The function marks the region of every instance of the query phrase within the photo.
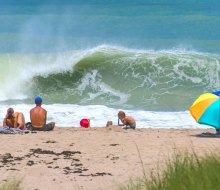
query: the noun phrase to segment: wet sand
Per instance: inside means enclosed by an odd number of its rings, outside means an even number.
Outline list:
[[[50,189],[57,190],[64,190],[81,189],[85,190],[112,189],[116,189],[119,184],[126,183],[130,178],[134,179],[143,175],[143,166],[146,173],[148,174],[158,168],[162,168],[167,159],[176,153],[186,151],[193,151],[200,156],[213,151],[220,151],[220,138],[204,138],[196,137],[193,135],[205,132],[216,132],[212,129],[198,129],[194,130],[190,129],[147,129],[125,130],[112,126],[108,128],[93,128],[89,129],[77,128],[56,128],[54,131],[12,135],[0,134],[1,145],[0,160],[0,180],[2,181],[12,177],[23,180],[21,185],[24,190],[46,190]],[[143,165],[141,163],[142,159]]]

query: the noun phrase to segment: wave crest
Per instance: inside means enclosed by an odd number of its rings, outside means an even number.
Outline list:
[[[1,78],[0,88],[4,90],[0,93],[0,100],[16,99],[23,98],[31,98],[37,94],[43,95],[49,103],[65,103],[88,104],[102,104],[108,106],[118,106],[128,108],[141,108],[149,110],[180,110],[187,109],[190,104],[197,95],[205,91],[213,91],[219,88],[220,81],[219,77],[220,69],[220,56],[216,55],[182,51],[178,50],[162,51],[152,51],[134,50],[111,46],[103,45],[92,49],[54,54],[13,55],[1,55],[0,60],[5,63],[0,66]]]

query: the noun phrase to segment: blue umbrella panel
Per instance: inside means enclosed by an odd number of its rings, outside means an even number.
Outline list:
[[[198,123],[203,124],[209,125],[214,127],[215,128],[220,129],[220,99],[219,99],[215,101],[210,105],[209,105],[202,115],[198,121]]]

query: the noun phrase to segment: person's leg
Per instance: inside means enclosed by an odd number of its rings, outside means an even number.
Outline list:
[[[12,119],[6,119],[6,126],[10,128],[14,128],[14,121],[13,123]]]
[[[42,131],[45,129],[43,128],[37,128],[33,127],[31,122],[28,122],[25,124],[27,129],[31,131]]]
[[[136,127],[137,126],[128,125],[122,128],[125,129],[135,129]]]
[[[18,128],[23,129],[25,128],[25,120],[24,116],[22,112],[20,112],[19,114],[18,112],[17,118]]]
[[[132,125],[130,127],[131,129],[135,129],[137,127]]]
[[[31,122],[28,122],[25,124],[27,129],[30,130],[32,129],[32,125]]]
[[[48,131],[53,130],[55,126],[55,122],[51,122],[47,124],[46,124],[44,128],[44,131]]]

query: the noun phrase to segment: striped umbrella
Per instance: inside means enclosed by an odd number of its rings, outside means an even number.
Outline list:
[[[211,92],[214,94],[218,96],[220,96],[220,91],[214,91],[216,92]]]
[[[220,100],[219,93],[220,91],[216,92],[210,93],[207,93],[200,95],[192,105],[190,108],[190,112],[193,117],[198,123],[208,125],[213,127],[217,129],[220,129]]]

